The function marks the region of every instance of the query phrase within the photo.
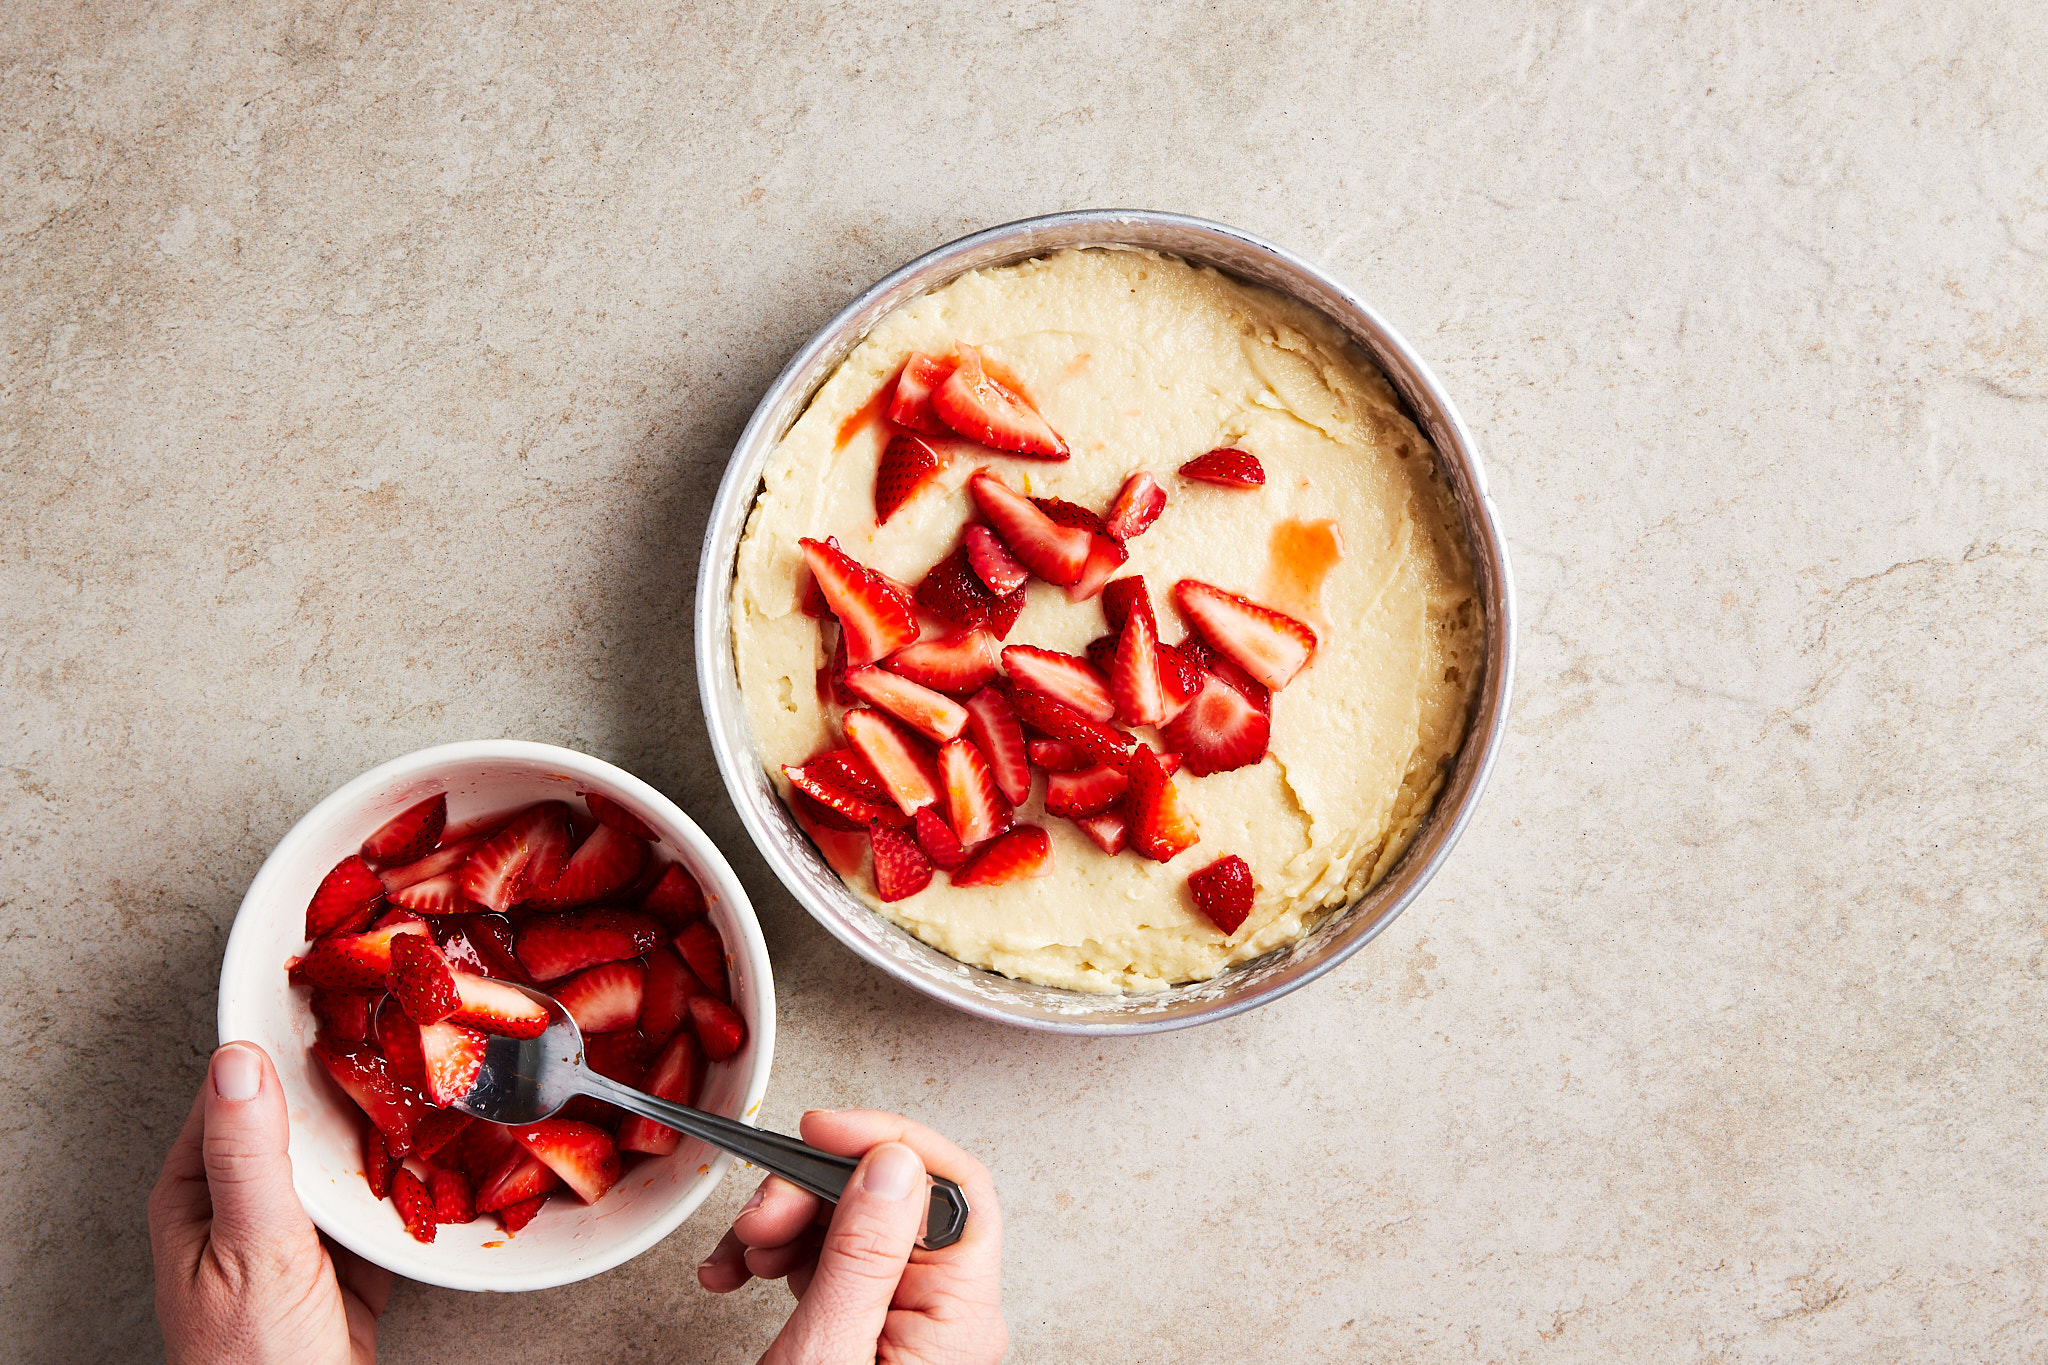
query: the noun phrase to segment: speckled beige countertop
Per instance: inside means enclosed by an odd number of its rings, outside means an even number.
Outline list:
[[[1046,3],[818,7],[66,6],[23,0],[0,19],[0,1115],[0,1359],[153,1359],[142,1200],[213,1043],[213,975],[238,898],[267,849],[314,800],[375,761],[443,739],[507,734],[586,748],[664,787],[726,844],[756,898],[778,967],[782,1034],[765,1119],[858,1101],[915,1112],[990,1159],[1010,1225],[1007,1296],[1017,1361],[2006,1362],[2045,1358],[2048,702],[2048,15],[2028,4],[1278,6]],[[900,989],[838,948],[767,876],[726,805],[697,710],[689,621],[698,540],[723,460],[761,389],[812,330],[878,274],[964,231],[1040,211],[1127,204],[1236,222],[1318,261],[1374,302],[1435,366],[1480,438],[1515,558],[1525,624],[1516,714],[1490,793],[1450,866],[1389,933],[1322,983],[1235,1022],[1131,1043],[1060,1042],[973,1022]],[[711,1300],[691,1272],[747,1188],[737,1181],[654,1252],[591,1283],[510,1299],[401,1287],[382,1332],[388,1361],[750,1361],[785,1311],[779,1286]]]

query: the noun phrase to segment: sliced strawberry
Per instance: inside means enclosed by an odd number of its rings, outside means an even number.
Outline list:
[[[335,1082],[377,1127],[393,1157],[410,1153],[414,1129],[426,1110],[419,1096],[401,1085],[392,1074],[387,1059],[371,1046],[344,1048],[322,1041],[315,1043],[312,1050]]]
[[[1064,703],[1040,693],[1021,688],[1013,691],[1010,698],[1021,721],[1047,738],[1065,741],[1073,745],[1092,763],[1122,764],[1130,748],[1129,737],[1080,713]]]
[[[309,953],[289,965],[289,978],[296,983],[332,990],[382,990],[391,965],[391,942],[394,937],[417,934],[430,937],[427,924],[415,919],[350,935],[331,935],[316,942]]]
[[[552,1170],[586,1204],[595,1203],[619,1178],[622,1167],[612,1137],[593,1125],[557,1118],[514,1129],[514,1136],[529,1153]]]
[[[598,822],[631,836],[651,843],[658,842],[658,837],[646,823],[614,799],[597,792],[580,792],[590,813]]]
[[[915,590],[915,602],[940,619],[960,629],[985,629],[998,640],[1006,636],[1021,611],[1025,595],[1022,588],[1003,598],[991,593],[971,567],[964,543],[931,569]]]
[[[423,935],[403,935],[391,944],[392,965],[387,978],[387,987],[405,1013],[418,1024],[435,1024],[451,1016],[460,1004],[451,967],[432,939]]]
[[[523,897],[526,887],[537,884],[526,876],[530,863],[537,862],[536,855],[548,855],[551,861],[567,851],[567,804],[560,802],[543,802],[526,809],[501,831],[483,843],[463,866],[461,881],[463,895],[492,911],[501,913]],[[531,870],[543,873],[548,869],[538,865]]]
[[[1130,611],[1136,608],[1153,619],[1153,636],[1157,639],[1157,622],[1144,578],[1139,574],[1113,580],[1104,587],[1101,598],[1102,610],[1111,632],[1120,636]]]
[[[1086,836],[1107,854],[1114,857],[1126,846],[1128,838],[1127,823],[1121,807],[1094,816],[1077,819],[1074,822]]]
[[[1028,744],[1029,762],[1047,773],[1077,772],[1092,766],[1091,761],[1074,744],[1058,740],[1031,740]]]
[[[647,858],[647,845],[639,838],[607,824],[599,826],[570,856],[556,879],[524,902],[532,908],[552,908],[587,904],[607,898],[634,880]]]
[[[1128,553],[1120,543],[1104,535],[1093,535],[1090,540],[1091,548],[1081,575],[1066,591],[1068,601],[1077,603],[1095,596],[1128,560]]]
[[[897,717],[934,742],[942,742],[959,734],[967,725],[967,715],[963,707],[953,699],[884,668],[870,666],[850,669],[847,679],[848,688],[859,698]]]
[[[989,764],[998,789],[1013,806],[1021,804],[1030,796],[1031,776],[1022,728],[1010,699],[1003,690],[990,686],[975,694],[966,704],[970,718],[966,734]]]
[[[650,1069],[640,1088],[650,1095],[684,1104],[696,1104],[706,1069],[703,1051],[692,1029],[676,1033]],[[674,1153],[682,1137],[676,1130],[637,1115],[632,1115],[620,1126],[617,1142],[620,1149],[662,1156]]]
[[[1060,526],[1028,499],[1008,487],[989,470],[978,470],[967,483],[972,498],[1014,556],[1040,577],[1063,588],[1074,584],[1082,575],[1092,548],[1093,535],[1084,529]]]
[[[464,1171],[470,1178],[472,1189],[480,1194],[496,1174],[527,1159],[523,1150],[512,1136],[509,1128],[493,1123],[478,1121],[467,1126],[449,1149],[441,1164],[451,1165]]]
[[[1117,651],[1121,641],[1120,633],[1098,637],[1090,641],[1083,652],[1091,663],[1106,679],[1114,672]]]
[[[798,607],[804,615],[820,621],[832,619],[831,610],[807,564],[799,570]]]
[[[977,523],[968,525],[963,534],[963,544],[967,551],[970,566],[991,592],[1004,597],[1022,587],[1030,575],[1028,568],[1014,557],[998,536],[985,525]]]
[[[630,1027],[587,1034],[584,1039],[584,1060],[591,1070],[630,1087],[640,1088],[648,1064],[659,1050],[659,1046],[636,1029]]]
[[[631,1027],[637,1023],[643,1005],[646,974],[645,968],[637,961],[618,961],[591,968],[555,986],[552,993],[586,1034],[603,1033]]]
[[[400,1168],[393,1172],[391,1197],[409,1234],[418,1242],[431,1244],[436,1238],[437,1222],[434,1201],[420,1180],[409,1170]]]
[[[964,846],[970,848],[1004,831],[1011,825],[1012,809],[999,789],[986,758],[971,741],[956,738],[941,746],[938,757],[939,768],[947,800],[948,822]]]
[[[387,894],[460,870],[472,854],[484,841],[484,836],[474,836],[453,842],[444,842],[442,846],[411,863],[382,869],[378,874]]]
[[[643,1002],[638,1022],[638,1030],[657,1046],[666,1042],[686,1020],[688,998],[703,991],[703,986],[670,947],[662,946],[651,950],[647,955]]]
[[[1271,690],[1255,679],[1226,654],[1216,649],[1196,635],[1189,635],[1177,648],[1181,655],[1201,672],[1215,676],[1235,689],[1256,708],[1267,715],[1271,714]]]
[[[1052,863],[1050,840],[1043,828],[1028,825],[1016,827],[993,841],[950,878],[955,887],[993,886],[1021,879],[1044,876],[1050,872]]]
[[[743,1019],[730,1005],[710,995],[701,995],[691,998],[690,1007],[693,1028],[707,1058],[714,1062],[727,1060],[737,1054],[744,1042],[746,1032]]]
[[[1188,886],[1196,906],[1226,936],[1234,934],[1248,916],[1253,906],[1256,889],[1249,867],[1241,856],[1230,854],[1220,858],[1188,876]]]
[[[304,926],[306,939],[317,939],[335,932],[359,932],[369,921],[385,890],[382,882],[361,856],[351,855],[337,864],[325,875],[308,904]]]
[[[425,1114],[414,1130],[414,1154],[424,1161],[434,1159],[437,1153],[459,1140],[473,1121],[468,1116],[452,1109],[434,1109]]]
[[[1200,840],[1198,830],[1181,805],[1178,791],[1153,750],[1142,744],[1133,749],[1126,768],[1131,782],[1128,821],[1130,846],[1144,856],[1165,863]]]
[[[877,895],[885,904],[899,901],[924,889],[932,880],[933,864],[914,838],[900,830],[877,823],[869,827]]]
[[[784,774],[799,794],[808,798],[834,818],[822,822],[833,828],[861,829],[870,821],[884,817],[893,807],[884,801],[873,801],[841,788],[822,774],[792,765],[784,765]],[[872,716],[881,714],[863,709],[848,715]],[[852,728],[864,728],[867,723],[861,722]],[[902,733],[907,736],[911,733],[904,727]]]
[[[1262,486],[1266,475],[1259,461],[1249,453],[1236,448],[1219,448],[1208,452],[1183,464],[1178,471],[1182,477],[1229,488],[1247,489]]]
[[[1048,781],[1044,807],[1048,813],[1076,819],[1102,814],[1118,804],[1130,784],[1130,778],[1119,768],[1103,765],[1076,772],[1050,774]]]
[[[789,794],[789,803],[792,813],[798,817],[808,835],[815,829],[833,835],[847,832],[862,833],[865,827],[819,801],[801,789],[793,788]]]
[[[518,962],[513,950],[514,934],[510,920],[502,915],[478,914],[465,917],[461,922],[464,936],[480,961],[484,975],[504,981],[512,981],[524,985],[532,985],[532,978]]]
[[[1046,421],[1021,395],[988,374],[976,348],[956,343],[957,367],[932,393],[932,408],[940,420],[955,432],[996,449],[1047,460],[1062,461],[1069,459],[1068,447]]]
[[[968,695],[991,683],[999,673],[994,637],[982,630],[967,630],[938,639],[918,642],[899,651],[881,666],[930,690],[958,697]]]
[[[427,1082],[419,1027],[399,1008],[385,1008],[378,1011],[373,1023],[376,1045],[388,1061],[392,1078],[410,1090],[424,1094]]]
[[[1201,777],[1258,763],[1266,754],[1270,736],[1270,718],[1235,689],[1213,675],[1204,674],[1203,685],[1192,702],[1161,728],[1162,739],[1183,757],[1190,774]]]
[[[389,893],[390,903],[417,914],[446,915],[474,913],[484,909],[463,894],[460,870],[447,872]]]
[[[1200,693],[1205,671],[1179,648],[1161,642],[1156,648],[1164,705],[1162,722],[1172,720]]]
[[[1166,705],[1159,661],[1156,629],[1150,610],[1132,609],[1126,618],[1110,682],[1116,717],[1131,726],[1157,724],[1164,718]]]
[[[381,1132],[374,1123],[365,1122],[361,1136],[365,1179],[373,1195],[380,1200],[389,1197],[393,1175],[397,1164],[386,1146]]]
[[[493,1212],[531,1203],[536,1210],[547,1194],[562,1184],[561,1177],[518,1144],[517,1129],[508,1129],[516,1149],[500,1166],[496,1172],[477,1187],[475,1204],[478,1212]]]
[[[446,824],[447,803],[445,793],[440,793],[419,802],[390,819],[364,841],[360,851],[362,859],[385,865],[405,864],[420,858],[433,849]]]
[[[505,1232],[509,1234],[517,1233],[530,1223],[547,1201],[548,1195],[543,1193],[496,1210],[496,1214]]]
[[[1126,542],[1144,532],[1159,516],[1167,501],[1166,492],[1148,471],[1140,470],[1129,476],[1116,497],[1105,520],[1105,533],[1121,542]]]
[[[1105,523],[1098,514],[1087,508],[1063,499],[1048,497],[1031,498],[1033,504],[1058,526],[1083,530],[1095,535],[1105,534]]]
[[[888,409],[888,419],[896,424],[927,435],[942,436],[952,434],[932,408],[932,394],[953,372],[955,366],[952,360],[913,351],[907,359],[898,377]]]
[[[898,509],[936,476],[942,463],[937,452],[921,437],[905,433],[894,436],[888,443],[880,459],[874,487],[874,508],[877,525],[885,523]]]
[[[492,978],[457,970],[452,976],[459,1003],[448,1021],[483,1032],[518,1038],[536,1037],[546,1029],[549,1017],[545,1007],[520,991]]]
[[[443,831],[440,841],[440,849],[444,850],[455,844],[472,841],[479,843],[500,831],[526,808],[521,807],[507,810],[498,810],[461,821],[450,821]]]
[[[423,1093],[433,1104],[444,1108],[469,1094],[484,1058],[486,1034],[451,1022],[420,1026],[418,1031],[424,1082]]]
[[[963,865],[967,859],[967,852],[957,836],[933,807],[927,806],[918,810],[914,823],[914,832],[918,843],[932,864],[950,873]]]
[[[533,917],[518,933],[516,952],[519,962],[538,981],[549,982],[594,965],[638,957],[663,939],[665,933],[658,921],[643,913],[605,908],[597,908]]]
[[[849,558],[834,543],[805,539],[799,543],[827,601],[841,625],[850,664],[870,664],[917,640],[919,631],[910,598],[870,569]]]
[[[641,908],[661,919],[669,928],[674,929],[706,912],[706,903],[701,887],[694,877],[679,864],[671,863],[664,868],[659,878],[643,900]]]
[[[429,1177],[426,1187],[433,1206],[436,1222],[442,1224],[466,1224],[476,1217],[472,1193],[467,1179],[458,1170],[436,1169]]]
[[[318,1037],[338,1045],[347,1046],[367,1041],[372,1037],[371,1022],[381,993],[314,989],[308,1003],[318,1023]]]
[[[1109,722],[1116,716],[1116,710],[1108,679],[1085,659],[1028,645],[1006,647],[1002,652],[1002,662],[1016,686],[1056,699],[1094,721]]]
[[[717,929],[706,920],[699,920],[685,927],[673,940],[675,950],[703,988],[698,994],[708,993],[723,1001],[731,999],[725,947]]]
[[[902,820],[890,817],[896,810],[906,817],[939,798],[929,746],[902,721],[883,712],[862,708],[848,712],[841,723],[851,748],[880,779],[894,804],[893,808],[882,802],[859,802],[869,808],[864,823],[902,824]],[[834,802],[818,796],[840,813],[861,820],[852,803]],[[808,786],[804,789],[816,797],[819,793]]]
[[[818,689],[821,700],[844,706],[853,705],[855,700],[846,687],[846,676],[848,668],[845,633],[839,630],[828,665],[820,669],[818,675]]]
[[[1317,636],[1305,623],[1194,579],[1182,579],[1175,585],[1175,599],[1208,643],[1232,659],[1261,684],[1275,690],[1283,689],[1310,661],[1317,646]]]

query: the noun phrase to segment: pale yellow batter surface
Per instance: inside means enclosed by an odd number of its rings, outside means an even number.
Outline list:
[[[786,794],[780,767],[844,742],[814,682],[824,658],[820,625],[797,610],[801,536],[834,536],[855,559],[912,585],[953,548],[972,509],[964,485],[975,466],[956,462],[880,529],[873,520],[872,483],[886,434],[861,414],[912,350],[944,354],[958,339],[978,346],[1018,382],[1074,451],[1067,464],[1002,457],[990,462],[1011,485],[1105,511],[1130,471],[1150,468],[1170,497],[1156,525],[1130,542],[1127,572],[1145,575],[1168,641],[1184,633],[1168,593],[1179,577],[1196,577],[1258,600],[1273,600],[1272,531],[1284,521],[1336,520],[1346,552],[1323,585],[1315,662],[1273,701],[1271,752],[1255,767],[1178,782],[1201,841],[1168,864],[1103,854],[1067,821],[1042,814],[1043,777],[1016,818],[1048,829],[1056,862],[1049,876],[986,889],[953,889],[941,874],[918,896],[881,906],[865,869],[847,878],[854,891],[914,934],[962,961],[1033,982],[1093,991],[1149,991],[1201,978],[1297,939],[1323,915],[1366,891],[1413,837],[1462,741],[1481,659],[1482,619],[1467,548],[1428,442],[1402,414],[1383,375],[1320,314],[1278,294],[1151,252],[1086,249],[968,275],[885,318],[829,380],[774,453],[739,556],[734,605],[737,664],[762,760]],[[1098,600],[1069,605],[1063,591],[1035,580],[1010,642],[1079,652],[1106,628]],[[1246,858],[1259,889],[1252,916],[1228,938],[1193,908],[1185,877],[1227,852]],[[1221,445],[1254,452],[1268,473],[1262,490],[1236,491],[1187,482],[1173,473],[1186,460]]]

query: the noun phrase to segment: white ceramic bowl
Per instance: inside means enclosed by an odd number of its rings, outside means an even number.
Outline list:
[[[411,753],[367,772],[325,798],[287,833],[259,870],[240,907],[223,962],[218,1005],[219,1039],[256,1041],[274,1058],[288,1101],[295,1189],[314,1222],[341,1245],[412,1280],[464,1290],[525,1291],[574,1282],[621,1264],[675,1230],[709,1195],[736,1160],[689,1138],[669,1157],[643,1160],[595,1206],[551,1199],[529,1226],[510,1237],[487,1215],[468,1225],[443,1225],[432,1245],[416,1242],[404,1229],[393,1204],[373,1198],[361,1173],[361,1116],[309,1053],[316,1026],[304,992],[287,984],[284,963],[308,945],[302,934],[305,906],[324,875],[388,817],[438,791],[448,793],[450,823],[549,798],[577,802],[578,791],[597,791],[619,802],[659,835],[662,851],[697,877],[726,946],[735,1006],[746,1022],[748,1039],[737,1057],[709,1066],[701,1107],[750,1121],[758,1111],[769,1075],[775,1028],[773,984],[765,944],[747,897],[725,858],[687,815],[648,784],[601,760],[555,746],[503,740],[453,743]]]

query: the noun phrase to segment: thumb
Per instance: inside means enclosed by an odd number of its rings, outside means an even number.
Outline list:
[[[211,1244],[217,1258],[249,1267],[290,1257],[301,1239],[313,1236],[310,1222],[293,1190],[287,1112],[281,1086],[269,1057],[254,1043],[232,1042],[218,1049],[211,1060],[206,1094],[202,1157],[212,1208]]]
[[[924,1223],[929,1188],[923,1162],[913,1149],[901,1143],[884,1143],[868,1152],[844,1191],[823,1239],[814,1275],[776,1345],[798,1347],[786,1354],[771,1352],[769,1361],[792,1360],[837,1365],[841,1362],[872,1362],[899,1280]]]

